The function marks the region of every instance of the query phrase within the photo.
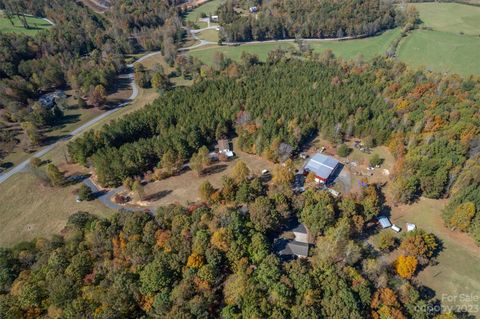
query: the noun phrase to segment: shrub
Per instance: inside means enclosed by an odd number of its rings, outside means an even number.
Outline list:
[[[341,144],[337,149],[337,154],[342,157],[346,157],[351,153],[352,149],[350,148],[345,144]]]
[[[79,189],[78,194],[80,202],[81,201],[89,201],[93,199],[93,193],[91,189],[87,185],[83,184],[82,184]]]
[[[374,167],[383,163],[384,159],[380,158],[381,157],[377,154],[373,154],[370,158],[370,162],[369,160],[370,166]]]

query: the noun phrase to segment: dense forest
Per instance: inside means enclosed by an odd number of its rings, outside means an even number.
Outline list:
[[[375,185],[371,185],[360,198],[336,200],[326,192],[310,190],[300,195],[284,192],[267,191],[258,178],[247,179],[245,173],[224,178],[222,189],[214,190],[207,184],[202,193],[206,202],[188,207],[175,206],[161,207],[153,214],[141,212],[117,212],[106,220],[81,212],[71,215],[61,235],[23,243],[8,249],[0,249],[0,318],[225,318],[299,318],[377,318],[432,318],[439,301],[432,298],[427,289],[411,281],[412,276],[430,262],[437,252],[438,242],[434,236],[419,230],[409,234],[397,242],[389,231],[378,235],[375,246],[362,244],[364,233],[373,230],[367,221],[382,208]],[[292,213],[298,214],[304,223],[313,230],[312,237],[318,239],[310,259],[285,260],[276,255],[273,240]],[[379,257],[399,246],[402,255],[395,262]],[[248,211],[237,209],[240,205],[247,205]]]
[[[60,107],[50,109],[42,106],[38,101],[41,95],[59,88],[72,88],[78,106],[100,106],[99,100],[105,100],[105,93],[114,87],[117,75],[124,70],[124,55],[142,50],[162,49],[167,60],[173,64],[176,56],[177,45],[184,33],[175,3],[160,1],[115,1],[111,9],[103,15],[97,14],[77,1],[70,0],[62,1],[27,0],[23,1],[0,0],[0,8],[11,15],[31,14],[36,16],[47,17],[56,24],[48,30],[40,31],[33,37],[17,33],[0,33],[0,146],[15,143],[16,137],[8,127],[17,123],[27,123],[27,127],[40,129],[55,124],[61,115]]]
[[[251,1],[228,0],[218,8],[219,20],[222,26],[221,33],[222,40],[229,42],[276,39],[297,38],[336,38],[374,35],[380,31],[393,28],[396,24],[397,13],[392,4],[382,0],[366,0],[362,1],[350,0],[333,1],[327,0],[312,0],[264,1],[261,5],[256,7],[257,12],[253,14],[249,13],[249,9],[252,4]]]
[[[91,131],[69,144],[69,152],[75,162],[94,165],[100,183],[111,186],[121,184],[126,177],[142,175],[160,165],[160,160],[166,151],[172,151],[180,161],[187,159],[203,145],[212,145],[215,140],[225,136],[238,135],[240,147],[245,151],[258,154],[276,162],[279,158],[281,145],[288,144],[297,152],[301,150],[304,143],[317,133],[335,143],[354,137],[363,139],[367,145],[388,145],[397,160],[392,179],[396,202],[410,203],[422,195],[431,198],[442,198],[452,193],[461,204],[465,200],[478,201],[478,175],[471,175],[464,169],[465,165],[476,166],[479,150],[479,97],[480,83],[477,78],[465,80],[456,76],[442,75],[408,70],[404,65],[385,58],[377,58],[371,63],[338,61],[328,53],[304,61],[286,56],[282,50],[271,51],[267,64],[256,64],[257,59],[246,55],[240,64],[222,60],[215,70],[203,70],[206,79],[197,78],[198,83],[191,87],[167,92],[151,105],[110,124],[99,131]],[[477,232],[480,219],[476,202],[471,220]]]

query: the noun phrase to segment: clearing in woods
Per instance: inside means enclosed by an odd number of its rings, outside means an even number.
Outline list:
[[[435,290],[437,298],[442,302],[442,306],[451,307],[451,311],[460,310],[469,310],[473,316],[480,318],[480,313],[472,311],[478,306],[478,300],[470,300],[460,296],[470,296],[479,298],[480,286],[480,247],[476,245],[472,238],[466,234],[452,231],[445,227],[441,215],[442,210],[445,206],[447,201],[421,198],[417,203],[392,207],[391,221],[405,230],[405,222],[414,223],[418,227],[433,233],[441,240],[443,248],[437,258],[438,264],[427,267],[418,274],[418,280],[424,285]]]
[[[29,16],[25,16],[29,28],[25,28],[23,24],[20,19],[16,16],[12,17],[11,21],[7,18],[4,12],[0,9],[0,33],[8,33],[12,32],[17,33],[21,33],[32,36],[39,32],[39,31],[48,29],[53,26],[47,21],[41,18],[33,17]]]

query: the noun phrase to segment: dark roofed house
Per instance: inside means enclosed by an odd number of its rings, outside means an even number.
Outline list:
[[[335,158],[322,154],[318,153],[311,157],[304,167],[304,173],[306,176],[309,172],[313,172],[315,175],[315,179],[317,183],[326,183],[332,175],[337,168],[339,163]]]
[[[279,255],[287,259],[290,259],[295,256],[301,258],[308,258],[309,244],[307,243],[299,242],[295,240],[278,239],[276,243],[277,250]]]
[[[279,238],[275,240],[274,247],[275,251],[284,259],[291,259],[296,257],[301,258],[307,258],[309,249],[308,231],[304,224],[298,224],[289,230],[294,233],[295,239]]]
[[[295,240],[299,242],[307,243],[309,242],[308,237],[308,233],[307,229],[304,224],[299,224],[298,226],[292,229],[292,233],[293,232],[295,236]]]

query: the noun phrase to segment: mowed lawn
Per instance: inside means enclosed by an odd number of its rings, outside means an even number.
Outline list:
[[[461,75],[467,76],[475,74],[480,74],[480,38],[471,36],[461,35],[445,32],[426,30],[415,30],[407,37],[402,40],[398,49],[397,55],[400,60],[414,67],[424,67],[430,70],[438,72],[444,72],[457,73]]]
[[[462,295],[467,295],[478,296],[480,291],[480,249],[468,235],[457,232],[453,232],[445,227],[441,216],[441,212],[446,203],[446,200],[435,200],[423,198],[418,202],[409,206],[405,205],[392,208],[392,221],[401,227],[405,229],[405,223],[410,222],[427,231],[435,234],[443,242],[443,249],[437,258],[438,264],[427,268],[420,272],[418,279],[420,283],[436,291],[436,297],[446,306],[452,306],[454,310],[468,309],[477,305],[478,301],[470,301],[460,297]],[[456,301],[446,296],[457,297]],[[479,317],[480,313],[471,313]]]
[[[46,21],[40,18],[32,17],[26,17],[27,22],[30,27],[29,29],[25,29],[19,18],[15,16],[12,18],[13,26],[7,17],[6,18],[1,10],[0,13],[0,32],[5,33],[9,33],[13,32],[17,33],[21,33],[32,36],[38,32],[52,27],[52,25]]]
[[[437,31],[447,32],[460,34],[461,32],[468,35],[480,35],[480,7],[468,5],[452,3],[440,3],[432,2],[430,3],[420,3],[414,4],[418,11],[423,24]]]
[[[213,29],[208,29],[210,30],[206,30],[199,33],[197,35],[199,38],[207,41],[216,42],[219,40],[219,33],[218,31]]]
[[[197,23],[198,21],[201,17],[202,13],[206,14],[207,16],[211,15],[215,15],[215,14],[217,10],[220,5],[224,0],[213,0],[205,3],[196,8],[191,11],[185,16],[185,20],[190,22]]]
[[[49,237],[53,234],[59,233],[63,228],[69,216],[78,211],[86,211],[99,216],[105,216],[113,212],[98,201],[76,203],[76,196],[72,193],[79,188],[79,184],[66,187],[58,187],[54,188],[41,185],[33,174],[27,172],[16,174],[0,185],[0,246],[8,246],[24,240],[29,240],[39,237]]]

